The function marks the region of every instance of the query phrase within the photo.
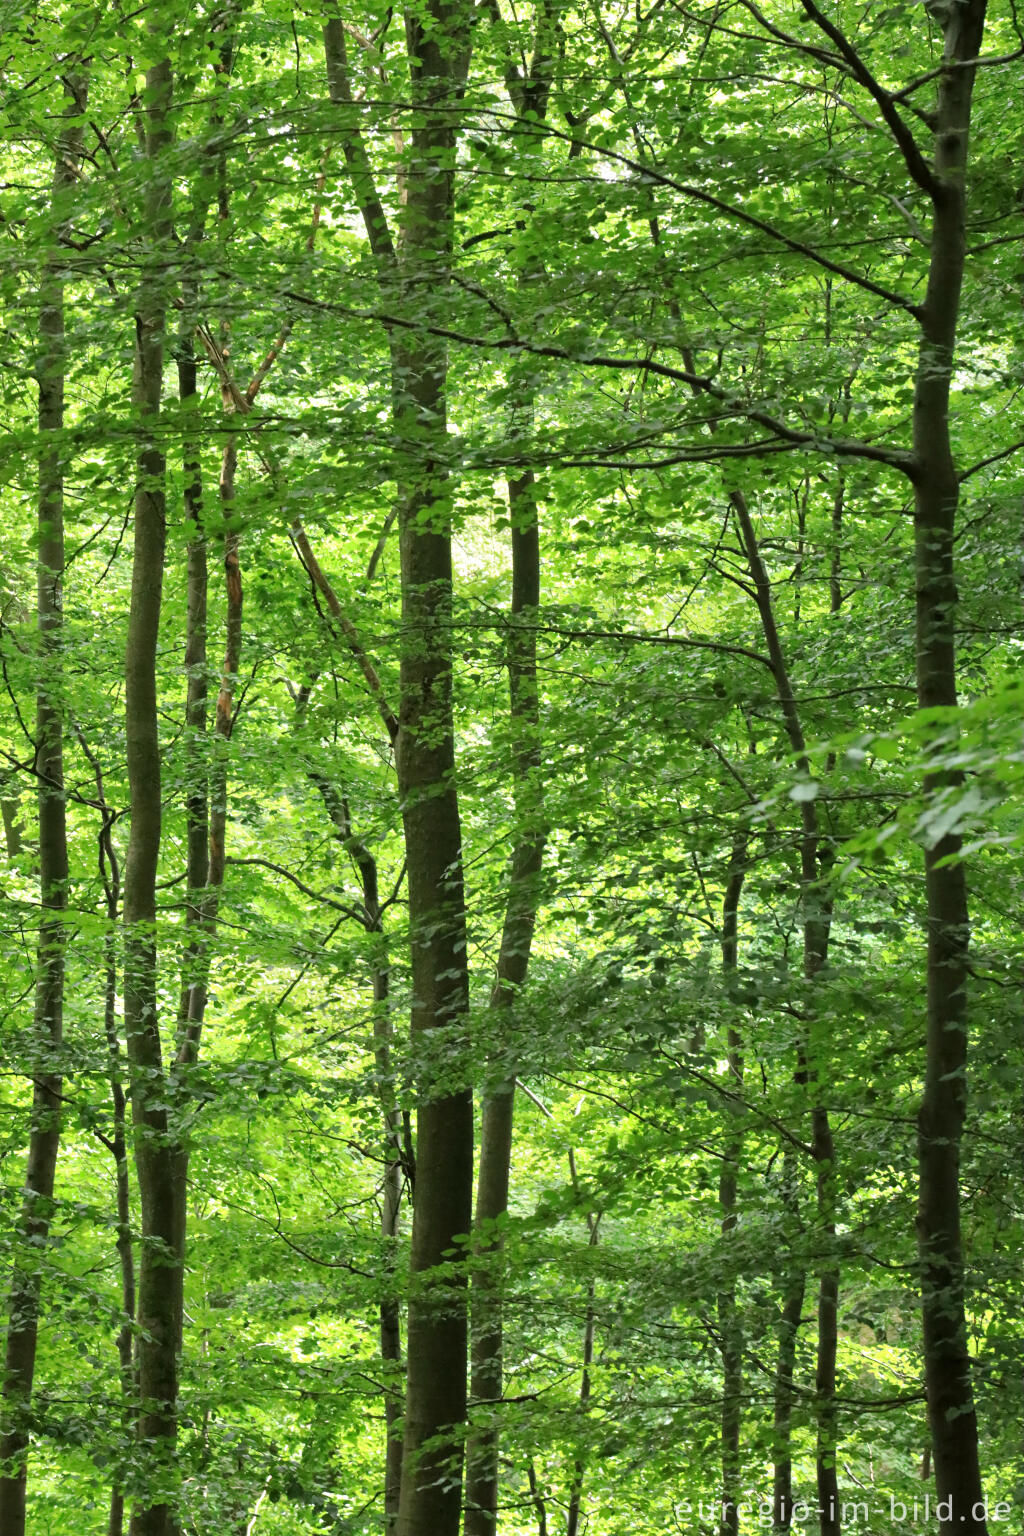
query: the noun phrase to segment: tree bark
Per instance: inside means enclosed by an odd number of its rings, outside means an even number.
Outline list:
[[[596,1327],[596,1288],[592,1275],[588,1280],[584,1326],[581,1380],[578,1401],[582,1417],[588,1411],[592,1389],[591,1374],[593,1364]],[[566,1536],[579,1536],[582,1513],[582,1499],[586,1465],[584,1457],[579,1453],[575,1456],[567,1506]],[[587,1212],[588,1246],[594,1248],[599,1242],[600,1214]],[[574,1149],[570,1148],[568,1154],[573,1187],[578,1190]]]
[[[467,1321],[464,1278],[431,1279],[455,1254],[455,1239],[468,1233],[471,1220],[473,1160],[472,1096],[461,1070],[468,1005],[466,927],[459,813],[455,782],[451,689],[451,551],[446,508],[427,478],[442,472],[437,461],[424,465],[425,485],[403,496],[401,539],[404,653],[402,657],[398,771],[407,857],[412,956],[412,1024],[414,1035],[436,1034],[445,1040],[444,1058],[438,1044],[431,1052],[432,1069],[421,1078],[417,1107],[417,1184],[412,1237],[404,1459],[398,1536],[456,1536],[461,1515],[461,1429],[465,1422]],[[443,365],[437,357],[399,353],[398,371],[407,370],[425,421],[444,426]],[[410,434],[415,419],[403,409],[398,430]],[[416,177],[410,177],[409,207],[418,205]]]
[[[14,796],[2,795],[0,799],[0,816],[2,816],[5,852],[10,860],[20,856],[24,847],[24,829],[21,818],[19,802]]]
[[[130,1536],[173,1536],[177,1529],[175,1456],[177,1433],[178,1359],[182,1312],[183,1260],[181,1249],[183,1218],[175,1131],[168,1112],[158,1012],[155,887],[161,835],[161,787],[156,670],[165,545],[165,456],[154,431],[160,411],[165,334],[166,291],[159,255],[170,236],[171,184],[162,157],[170,142],[171,66],[165,57],[146,72],[145,141],[148,175],[143,208],[144,229],[155,253],[139,284],[133,398],[143,436],[137,463],[133,564],[126,661],[126,747],[131,822],[124,881],[124,1018],[130,1076],[135,1157],[141,1214],[141,1248],[138,1288],[138,1437],[140,1454]]]
[[[187,933],[185,971],[179,1008],[178,1051],[187,1035],[199,998],[193,999],[193,988],[205,989],[204,945],[202,933],[209,878],[209,794],[206,745],[208,714],[208,548],[203,519],[201,464],[197,444],[189,436],[183,446],[182,462],[184,507],[187,531],[186,620],[185,666],[186,674],[186,843]],[[177,371],[181,406],[193,407],[198,398],[198,371],[192,336],[195,326],[194,294],[189,284],[178,342]]]
[[[927,1042],[925,1080],[918,1122],[919,1199],[918,1224],[926,1387],[938,1506],[950,1511],[940,1519],[940,1536],[984,1536],[983,1497],[967,1336],[960,1214],[959,1166],[967,1087],[969,910],[960,836],[950,832],[924,851],[927,912]],[[954,539],[959,486],[949,430],[949,397],[966,252],[966,176],[973,87],[985,23],[985,0],[968,0],[949,9],[935,115],[933,213],[929,274],[922,315],[913,418],[915,516],[916,642],[917,701],[921,709],[956,706],[955,607]],[[924,779],[924,796],[956,784],[956,776],[934,773]]]
[[[526,979],[535,926],[545,837],[542,820],[541,751],[534,619],[540,602],[540,549],[536,477],[530,468],[507,480],[511,530],[512,585],[508,661],[514,764],[515,829],[503,930],[490,1006],[495,1021],[513,1004]],[[472,1286],[471,1392],[474,1406],[500,1402],[503,1393],[502,1232],[498,1224],[507,1212],[514,1117],[515,1071],[484,1095],[474,1226],[479,1235]],[[506,58],[505,79],[518,121],[529,111],[532,126],[545,122],[551,86],[555,22],[560,4],[556,1],[538,6],[530,67],[521,74],[512,56]],[[471,1434],[468,1446],[465,1536],[491,1536],[497,1530],[499,1434],[496,1422],[485,1422]],[[517,389],[509,426],[514,435],[527,434],[534,424],[534,390],[531,380]],[[528,287],[535,273],[530,268],[517,273],[519,288]]]
[[[350,835],[347,845],[360,873],[367,930],[376,948],[372,964],[374,1014],[374,1054],[384,1133],[384,1172],[381,1190],[381,1235],[384,1246],[384,1289],[380,1300],[379,1325],[381,1356],[385,1371],[398,1374],[402,1365],[401,1308],[394,1286],[405,1158],[403,1118],[394,1087],[391,1046],[390,975],[380,899],[377,861],[364,844]],[[397,1522],[403,1461],[402,1400],[394,1379],[386,1376],[384,1390],[386,1437],[384,1491],[385,1532],[390,1536]]]
[[[791,1529],[794,1503],[792,1489],[792,1413],[794,1401],[794,1379],[798,1336],[805,1295],[805,1275],[801,1269],[787,1279],[778,1328],[778,1344],[773,1391],[773,1531],[776,1536],[785,1536]],[[784,1155],[783,1175],[784,1191],[789,1190],[789,1204],[795,1208],[795,1155],[787,1151]]]
[[[24,1190],[17,1226],[19,1247],[10,1284],[0,1420],[0,1531],[5,1536],[25,1536],[28,1433],[36,1360],[43,1265],[49,1243],[61,1127],[63,1023],[68,856],[62,736],[64,727],[62,686],[64,543],[64,448],[59,438],[64,426],[65,354],[64,275],[56,255],[47,262],[40,285],[38,393],[37,614],[39,676],[36,701],[36,756],[40,898],[41,904],[30,1072],[33,1082],[31,1126]],[[52,187],[52,213],[60,222],[65,199],[76,178],[81,139],[81,125],[74,121],[59,132]],[[78,118],[85,106],[86,81],[70,72],[64,88],[70,99],[65,115]],[[17,826],[15,818],[5,818],[9,848]]]
[[[538,887],[545,838],[541,822],[540,749],[534,616],[540,600],[540,555],[534,475],[529,470],[509,483],[512,554],[512,594],[509,642],[510,717],[514,741],[516,834],[496,977],[490,1000],[493,1018],[511,1007],[526,978],[537,913]],[[499,1223],[507,1212],[515,1087],[513,1076],[486,1094],[482,1112],[481,1141],[474,1226],[482,1236],[475,1252],[472,1298],[473,1318],[471,1390],[475,1405],[499,1402],[503,1391],[503,1334],[500,1267],[503,1239]],[[485,1424],[471,1436],[468,1450],[466,1536],[492,1536],[497,1524],[499,1435],[495,1424]]]
[[[117,1221],[116,1245],[121,1282],[122,1321],[116,1339],[118,1357],[122,1428],[127,1439],[130,1433],[135,1387],[134,1354],[134,1324],[136,1299],[134,1242],[131,1227],[131,1198],[127,1127],[127,1104],[117,1017],[117,982],[118,960],[116,927],[119,915],[121,891],[121,865],[113,842],[112,829],[116,817],[107,804],[102,767],[77,724],[74,729],[83,751],[93,769],[96,786],[96,802],[103,816],[99,836],[99,866],[104,889],[107,931],[104,937],[104,1031],[107,1049],[112,1118],[112,1136],[102,1138],[114,1160]],[[123,1471],[115,1465],[109,1501],[107,1536],[122,1536],[125,1504]]]
[[[743,1333],[737,1307],[735,1280],[718,1292],[717,1305],[723,1372],[721,1423],[722,1500],[721,1536],[737,1536],[739,1525],[743,1368]],[[723,901],[721,945],[723,976],[730,1004],[735,1008],[735,986],[738,957],[738,926],[739,906],[745,877],[748,836],[742,831],[733,840]],[[730,1118],[719,1183],[720,1226],[723,1238],[735,1230],[738,1174],[742,1150],[742,1133],[733,1122],[734,1110],[726,1111]],[[742,1091],[744,1078],[743,1038],[739,1029],[730,1022],[727,1043],[727,1061],[734,1091]]]
[[[123,1318],[117,1337],[119,1376],[126,1426],[135,1383],[133,1333],[136,1299],[135,1258],[131,1224],[130,1172],[126,1128],[127,1122],[121,1058],[116,1019],[116,943],[112,932],[107,941],[107,950],[104,1016],[109,1055],[113,1129],[111,1149],[115,1164],[117,1223],[116,1243],[121,1283],[121,1305]],[[108,1536],[122,1536],[124,1521],[124,1501],[123,1479],[115,1477],[111,1490],[108,1520]],[[113,901],[114,914],[111,922],[116,922],[117,900],[116,894]]]
[[[447,1268],[457,1255],[456,1240],[469,1234],[472,1210],[473,1146],[472,1094],[463,1064],[468,1008],[467,938],[452,707],[452,627],[451,491],[447,467],[447,352],[440,339],[412,332],[391,345],[402,596],[402,643],[397,767],[407,859],[411,953],[413,1036],[428,1045],[429,1069],[420,1073],[417,1108],[417,1177],[412,1228],[404,1450],[397,1536],[457,1536],[461,1520],[463,1435],[466,1418],[467,1312],[464,1273]],[[454,226],[455,133],[452,114],[469,62],[469,15],[463,0],[431,0],[405,17],[414,113],[403,220],[401,303],[412,313],[422,314],[424,296],[448,289]]]

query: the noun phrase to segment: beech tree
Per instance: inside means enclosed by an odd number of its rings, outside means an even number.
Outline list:
[[[432,1536],[643,1530],[996,1532],[1016,1518],[1020,1422],[1020,529],[1019,18],[1004,0],[857,12],[844,1],[699,6],[413,1],[403,11],[333,0],[304,13],[263,0],[138,12],[69,5],[5,17],[3,244],[0,803],[4,824],[2,1160],[6,1294],[0,1533],[256,1536],[324,1531]]]
[[[57,251],[43,264],[38,293],[38,350],[37,618],[38,646],[33,774],[37,785],[38,865],[40,913],[31,1059],[32,1109],[22,1202],[18,1218],[18,1242],[10,1285],[0,1440],[0,1525],[17,1536],[25,1531],[28,1427],[38,1343],[41,1252],[49,1243],[61,1125],[62,1078],[60,1064],[63,1030],[68,859],[63,744],[67,713],[63,695],[61,644],[64,543],[64,472],[58,437],[64,425],[66,367],[64,304],[65,277]],[[54,158],[51,214],[66,221],[81,145],[80,115],[86,103],[87,81],[72,68],[64,83],[68,124],[59,134]],[[8,850],[18,852],[8,830]]]

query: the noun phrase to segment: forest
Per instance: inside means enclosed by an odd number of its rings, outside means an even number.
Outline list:
[[[1014,0],[383,0],[0,1],[0,807],[3,817],[0,929],[0,1536],[989,1536],[1024,1531],[1024,817],[1024,526],[1024,22]]]

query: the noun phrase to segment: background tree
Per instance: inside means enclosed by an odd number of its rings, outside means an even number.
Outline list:
[[[5,1260],[39,1285],[26,1504],[32,1532],[114,1531],[125,1492],[138,1528],[255,1536],[407,1529],[527,1532],[900,1526],[925,1536],[941,1489],[969,1530],[983,1488],[993,1531],[1011,1516],[1019,1445],[1019,623],[1017,22],[1004,4],[948,16],[829,7],[436,9],[335,6],[301,16],[263,0],[163,19],[65,7],[42,23],[9,17],[2,209],[3,589],[4,1025],[11,1074],[0,1081]],[[60,675],[67,849],[60,1155],[44,1245],[26,1241],[22,1192],[34,1129],[33,993],[47,983],[36,816],[38,683]],[[49,270],[63,283],[65,549],[60,667],[41,670],[30,607],[38,492],[39,283]],[[139,1194],[129,1188],[115,1082],[127,1056],[138,1113]],[[89,61],[88,112],[56,117],[69,59]],[[68,197],[53,201],[54,147],[65,127],[81,135]],[[133,539],[153,550],[167,538],[132,599]],[[124,381],[134,347],[144,361],[134,403]],[[477,1347],[467,1400],[467,1300]],[[411,1247],[400,1216],[416,1176]]]

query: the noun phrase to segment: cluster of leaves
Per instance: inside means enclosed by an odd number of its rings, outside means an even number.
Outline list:
[[[975,920],[970,1114],[964,1152],[973,1353],[992,1498],[1012,1498],[1021,1405],[1018,104],[1007,95],[1020,70],[1017,20],[995,7],[989,51],[1019,60],[981,71],[955,428],[963,485],[959,669],[966,702],[938,719],[914,711],[912,534],[897,456],[907,444],[916,338],[910,310],[927,271],[926,211],[871,101],[798,7],[482,6],[458,118],[458,248],[454,280],[386,300],[346,165],[360,137],[390,215],[398,214],[413,124],[404,52],[390,8],[342,5],[351,48],[352,100],[329,101],[317,17],[274,1],[183,7],[174,15],[175,142],[167,152],[179,257],[167,265],[168,357],[196,349],[197,322],[244,382],[289,328],[251,416],[230,422],[241,453],[238,492],[226,514],[214,492],[226,430],[217,369],[204,365],[200,396],[179,403],[170,366],[159,432],[169,455],[169,552],[160,656],[164,848],[157,925],[163,999],[172,1018],[184,965],[186,798],[198,761],[227,763],[231,860],[221,905],[204,1057],[171,1107],[192,1151],[181,1452],[185,1529],[203,1536],[381,1529],[381,1298],[404,1293],[405,1256],[377,1234],[385,1149],[380,1102],[418,1076],[445,1085],[447,1046],[414,1059],[397,1033],[383,1083],[375,1051],[372,975],[386,966],[398,1020],[408,1002],[401,821],[390,745],[349,632],[372,660],[385,695],[397,703],[400,626],[387,333],[397,324],[441,330],[450,364],[450,465],[456,487],[458,771],[474,978],[473,1057],[477,1088],[516,1073],[524,1086],[505,1228],[506,1398],[502,1405],[504,1529],[553,1529],[577,1495],[594,1530],[665,1530],[719,1494],[723,1381],[717,1298],[734,1296],[744,1341],[743,1483],[757,1503],[770,1491],[780,1301],[794,1275],[841,1265],[838,1453],[849,1485],[914,1502],[926,1437],[914,1265],[914,1118],[922,1074],[922,845],[966,837]],[[67,282],[67,486],[62,702],[70,837],[64,1140],[44,1279],[30,1527],[41,1536],[104,1530],[111,1481],[132,1487],[115,1340],[122,1323],[104,978],[121,942],[105,903],[100,831],[123,857],[126,805],[122,672],[130,573],[125,551],[139,422],[129,404],[134,290],[149,253],[136,138],[148,48],[142,18],[114,5],[9,16],[1,227],[3,552],[1,789],[7,834],[0,973],[7,1076],[0,1080],[1,1255],[13,1246],[31,1097],[31,986],[39,910],[32,837],[32,715],[41,670],[31,612],[38,270],[58,260]],[[539,475],[544,593],[536,622],[547,843],[529,984],[499,1025],[487,1008],[517,814],[507,698],[507,477]],[[210,552],[240,533],[246,621],[231,743],[195,738],[184,722],[185,458],[198,454]],[[942,41],[916,8],[833,9],[888,92],[928,75]],[[813,801],[825,829],[831,962],[811,1000],[801,971],[801,808]],[[733,496],[749,504],[808,749],[801,764],[780,706]],[[84,155],[74,186],[55,207],[49,192],[63,75],[89,72]],[[793,1447],[797,1490],[813,1505],[815,1427],[812,1292],[798,1342]],[[819,1084],[836,1131],[837,1231],[816,1218],[808,1120]],[[545,121],[515,111],[510,87],[548,29],[552,111]],[[744,840],[737,967],[722,971],[723,900],[737,839]],[[372,851],[388,899],[383,935],[367,931],[353,840]],[[346,624],[330,613],[295,557],[290,531],[304,526],[328,571]],[[740,1145],[735,1225],[723,1230],[718,1177]],[[346,804],[347,839],[327,812],[324,783]],[[214,589],[208,626],[217,657],[224,596]],[[947,791],[920,796],[924,774],[949,776]]]

